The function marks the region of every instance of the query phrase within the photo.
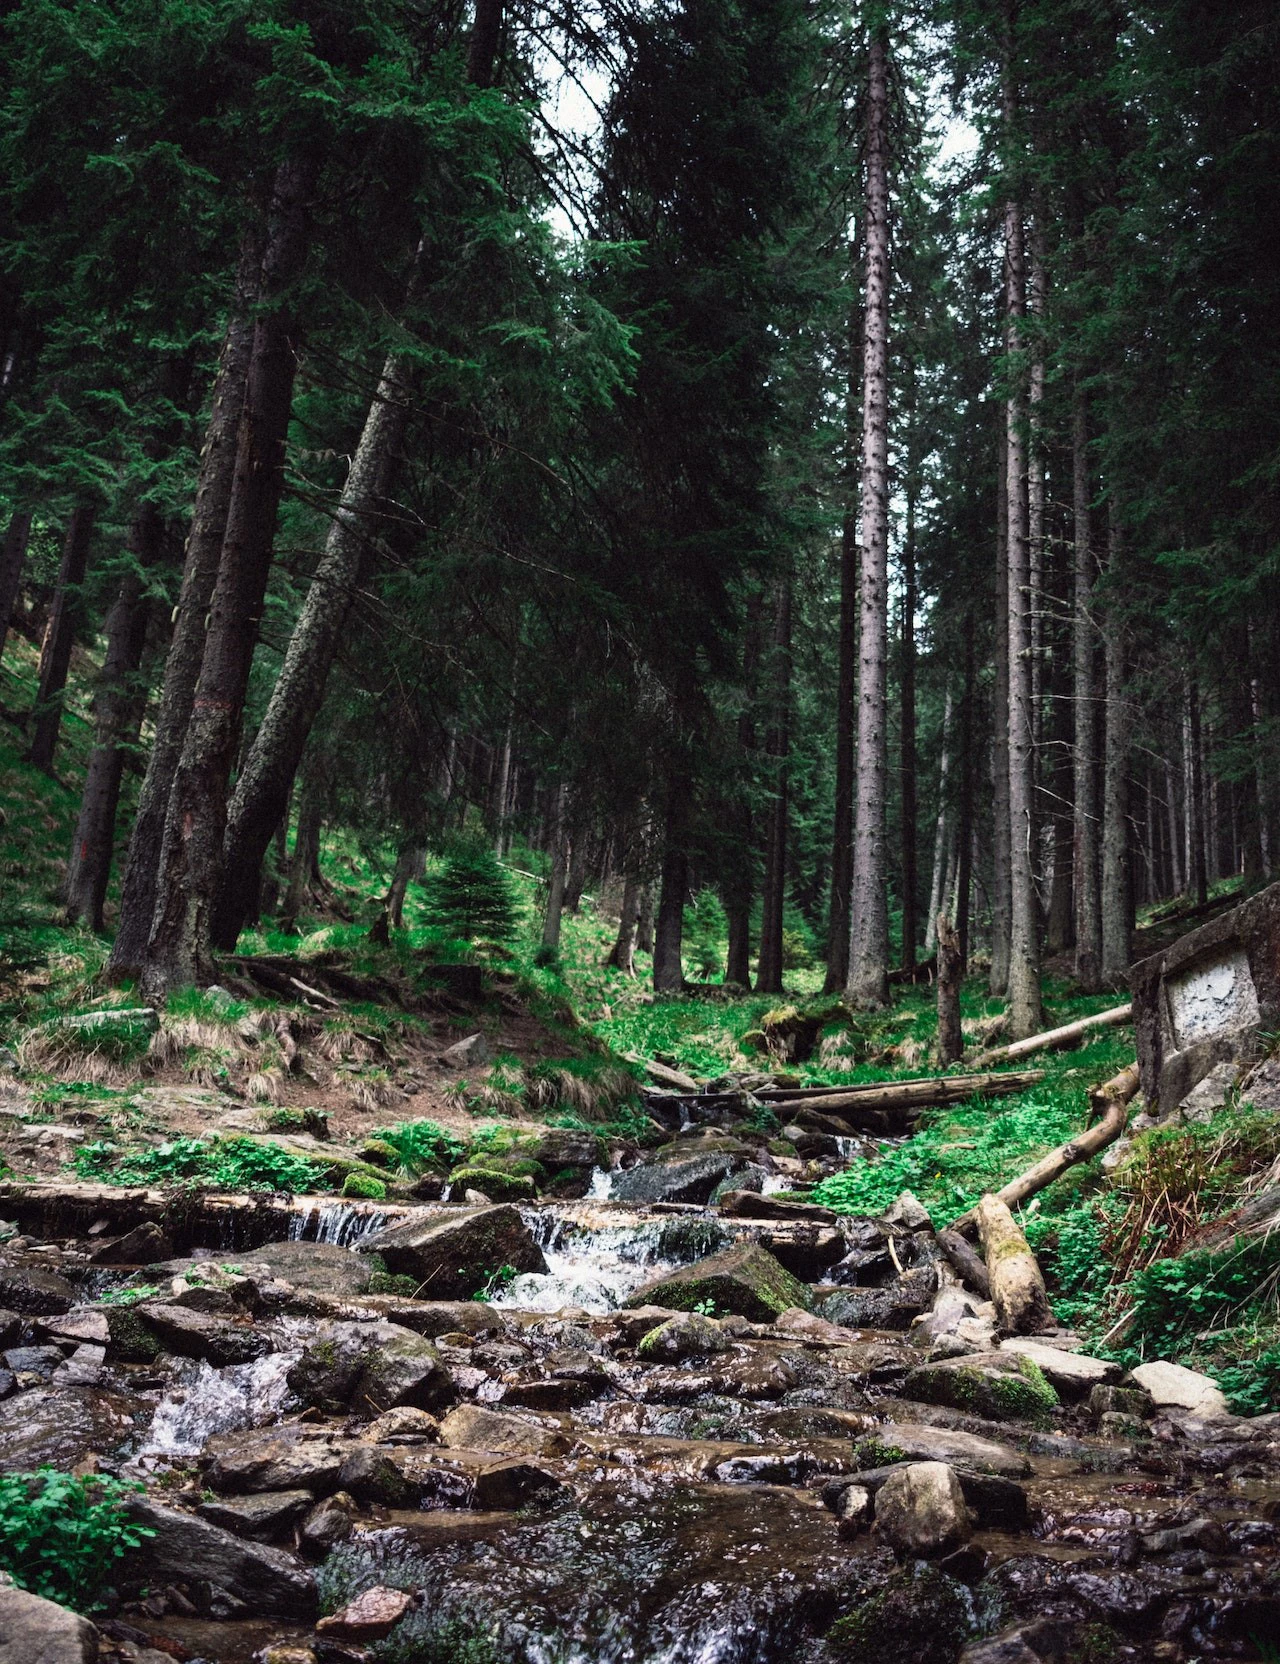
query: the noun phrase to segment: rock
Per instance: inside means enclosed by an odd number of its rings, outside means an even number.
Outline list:
[[[99,1637],[95,1626],[86,1619],[50,1601],[13,1586],[2,1586],[0,1590],[0,1664],[95,1664],[99,1656]]]
[[[55,1343],[91,1344],[105,1346],[110,1342],[110,1333],[106,1315],[101,1311],[79,1308],[62,1315],[51,1316],[37,1321],[33,1327],[38,1335]],[[0,1343],[9,1344],[8,1337],[0,1333]]]
[[[553,1456],[565,1454],[570,1444],[563,1434],[549,1430],[511,1414],[474,1405],[461,1405],[453,1408],[440,1425],[439,1440],[447,1448],[486,1451],[501,1455]]]
[[[26,1329],[28,1320],[16,1312],[0,1309],[0,1346],[11,1346],[19,1343]],[[41,1323],[34,1326],[36,1334],[47,1334],[46,1330]]]
[[[589,1132],[567,1129],[549,1128],[534,1142],[521,1150],[530,1159],[539,1163],[553,1178],[567,1170],[588,1174],[597,1168],[608,1168],[608,1150],[599,1136]]]
[[[105,1369],[106,1347],[86,1343],[77,1347],[70,1357],[54,1371],[52,1379],[54,1385],[65,1387],[97,1387]]]
[[[920,1424],[893,1421],[885,1423],[856,1447],[860,1464],[869,1467],[906,1460],[930,1462],[939,1460],[974,1472],[1009,1478],[1022,1478],[1030,1474],[1031,1466],[1026,1456],[1009,1446],[958,1430]]]
[[[1031,1359],[997,1351],[929,1362],[911,1371],[902,1387],[904,1397],[934,1404],[946,1405],[995,1420],[1026,1418],[1038,1419],[1058,1403],[1057,1394]]]
[[[316,1496],[335,1490],[342,1465],[351,1448],[351,1441],[333,1437],[325,1429],[294,1422],[267,1428],[213,1436],[205,1445],[206,1483],[214,1490],[228,1494],[303,1489]]]
[[[484,1208],[492,1206],[495,1198],[485,1192],[471,1187],[466,1187],[463,1191],[463,1200],[466,1205],[476,1208]]]
[[[270,1546],[249,1542],[203,1519],[138,1498],[129,1505],[134,1521],[155,1533],[141,1548],[129,1552],[120,1564],[122,1577],[133,1585],[171,1582],[184,1585],[197,1608],[215,1617],[247,1616],[310,1621],[318,1603],[313,1575],[289,1555]]]
[[[372,1641],[386,1637],[394,1626],[414,1604],[412,1596],[404,1591],[376,1585],[365,1590],[355,1599],[330,1616],[320,1619],[315,1628],[318,1634],[359,1642]]]
[[[1027,1626],[1019,1625],[1006,1630],[997,1636],[974,1642],[965,1647],[957,1664],[1045,1664],[1045,1654],[1030,1645]],[[1059,1650],[1055,1648],[1050,1656],[1056,1656]]]
[[[363,1238],[358,1246],[360,1253],[379,1253],[390,1272],[412,1275],[433,1298],[445,1300],[468,1300],[483,1289],[498,1270],[508,1264],[518,1272],[547,1272],[544,1256],[514,1205],[502,1205],[450,1216],[415,1219]]]
[[[1095,1386],[1111,1384],[1118,1380],[1121,1372],[1118,1364],[1094,1358],[1082,1353],[1063,1350],[1025,1337],[1013,1337],[1001,1341],[998,1351],[1029,1358],[1038,1365],[1049,1383],[1065,1401],[1074,1401],[1086,1397]]]
[[[838,1494],[835,1511],[841,1523],[842,1535],[853,1535],[870,1525],[873,1516],[874,1504],[872,1493],[864,1487],[857,1484],[849,1484],[842,1487]]]
[[[449,1179],[452,1194],[462,1191],[467,1197],[473,1190],[482,1193],[489,1203],[506,1203],[535,1200],[537,1192],[533,1177],[492,1168],[479,1164],[469,1164],[452,1172]]]
[[[464,1068],[483,1065],[491,1061],[492,1055],[484,1034],[476,1032],[446,1049],[441,1055],[440,1062],[452,1068]]]
[[[1226,1417],[1230,1414],[1225,1396],[1217,1385],[1208,1376],[1166,1361],[1153,1361],[1139,1366],[1130,1372],[1125,1384],[1133,1384],[1147,1392],[1157,1409],[1184,1409],[1204,1418]]]
[[[721,1181],[709,1198],[710,1205],[719,1206],[729,1195],[740,1192],[748,1192],[758,1195],[762,1194],[765,1181],[771,1176],[767,1169],[753,1163],[749,1163]]]
[[[1216,1064],[1191,1090],[1177,1106],[1177,1116],[1186,1124],[1204,1123],[1225,1106],[1234,1090],[1238,1066],[1234,1062],[1224,1061]]]
[[[75,1302],[75,1291],[71,1284],[55,1273],[36,1268],[0,1265],[0,1305],[21,1314],[33,1316],[59,1315],[68,1312]]]
[[[93,1264],[139,1266],[173,1255],[173,1245],[160,1227],[152,1222],[144,1222],[121,1237],[102,1244],[89,1256]]]
[[[937,1270],[931,1265],[908,1270],[883,1288],[842,1288],[824,1297],[815,1307],[818,1314],[831,1322],[849,1328],[868,1328],[903,1331],[909,1329],[914,1319],[923,1313],[933,1299],[937,1286]]]
[[[446,1178],[440,1173],[426,1171],[418,1176],[409,1187],[409,1194],[418,1200],[426,1202],[438,1201],[442,1199],[446,1185]]]
[[[809,1306],[808,1290],[785,1270],[772,1255],[756,1244],[744,1243],[722,1251],[645,1285],[625,1302],[626,1306],[662,1305],[687,1312],[710,1301],[716,1314],[735,1313],[756,1322],[769,1322],[787,1308]]]
[[[731,1350],[732,1342],[715,1321],[698,1313],[688,1312],[669,1319],[644,1335],[637,1345],[637,1356],[645,1362],[664,1363],[677,1362],[686,1358],[711,1355]]]
[[[397,1508],[457,1508],[484,1511],[515,1510],[541,1496],[562,1491],[561,1482],[543,1466],[528,1459],[501,1456],[485,1451],[420,1446],[408,1447],[359,1445],[353,1448],[342,1470],[342,1484],[360,1503]]]
[[[1151,1395],[1139,1388],[1099,1385],[1091,1390],[1088,1405],[1090,1413],[1098,1419],[1106,1414],[1120,1414],[1131,1417],[1148,1418],[1154,1414],[1155,1408]]]
[[[218,1367],[248,1362],[270,1351],[269,1338],[249,1324],[237,1323],[201,1310],[157,1302],[144,1302],[135,1308],[138,1316],[157,1337],[165,1350],[187,1357],[202,1359]]]
[[[1274,1113],[1280,1112],[1280,1059],[1266,1059],[1253,1070],[1242,1084],[1240,1094],[1242,1101],[1250,1103],[1257,1109]]]
[[[722,1215],[728,1217],[787,1220],[808,1220],[834,1225],[839,1217],[833,1210],[811,1203],[787,1200],[775,1195],[766,1196],[747,1190],[731,1190],[722,1195],[719,1203]]]
[[[312,1508],[314,1500],[309,1490],[296,1489],[284,1491],[265,1491],[234,1499],[222,1499],[201,1503],[196,1511],[200,1517],[237,1535],[258,1540],[269,1539],[279,1533]]]
[[[112,1455],[133,1432],[136,1402],[99,1388],[54,1386],[32,1389],[0,1405],[0,1471],[31,1471],[44,1464],[64,1471],[72,1469],[90,1453]]]
[[[803,1339],[844,1346],[859,1343],[859,1338],[856,1332],[801,1308],[790,1308],[779,1315],[775,1322],[776,1329]]]
[[[959,1480],[952,1467],[940,1462],[906,1464],[895,1471],[878,1490],[875,1500],[875,1522],[878,1533],[902,1557],[934,1557],[951,1552],[967,1541],[971,1531],[971,1521]]]
[[[410,1406],[403,1406],[388,1411],[376,1418],[365,1430],[365,1437],[375,1443],[405,1439],[416,1441],[431,1441],[439,1438],[440,1422],[426,1411]]]
[[[209,1270],[212,1264],[234,1267],[234,1274],[267,1280],[278,1279],[303,1292],[330,1295],[339,1299],[357,1296],[366,1291],[373,1273],[369,1263],[349,1250],[330,1243],[283,1241],[267,1244],[240,1254],[219,1254],[217,1261],[182,1259],[147,1266],[148,1275],[171,1277],[183,1276],[192,1270]]]
[[[392,1323],[331,1322],[323,1324],[299,1361],[288,1371],[288,1385],[304,1402],[335,1415],[348,1409],[371,1417],[402,1404],[433,1411],[453,1403],[457,1391],[433,1344],[414,1332]]]
[[[388,1321],[431,1339],[450,1333],[462,1332],[474,1338],[503,1332],[506,1322],[501,1310],[484,1302],[470,1301],[424,1301],[391,1295],[365,1296],[360,1302],[361,1309],[375,1312]]]
[[[11,1348],[3,1353],[4,1364],[18,1378],[20,1385],[46,1384],[63,1361],[63,1354],[57,1346],[28,1346]]]
[[[299,1534],[304,1547],[313,1552],[326,1553],[339,1542],[344,1541],[351,1535],[358,1509],[355,1499],[348,1493],[340,1491],[315,1505],[302,1523]]]
[[[670,1158],[645,1162],[616,1175],[612,1189],[612,1198],[624,1201],[653,1203],[660,1202],[706,1203],[716,1188],[730,1175],[746,1165],[746,1157],[736,1151],[715,1149],[700,1152],[695,1148],[687,1153],[680,1151]]]
[[[929,1214],[911,1190],[903,1190],[882,1217],[883,1223],[911,1232],[933,1228]]]

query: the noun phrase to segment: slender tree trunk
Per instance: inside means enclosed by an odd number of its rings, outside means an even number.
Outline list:
[[[655,914],[653,885],[646,881],[641,887],[638,905],[636,935],[636,949],[653,955],[655,950]]]
[[[207,618],[217,573],[235,474],[237,443],[254,335],[252,313],[263,284],[261,227],[255,225],[242,244],[235,295],[220,354],[184,559],[183,577],[167,657],[152,746],[134,818],[122,882],[120,912],[108,968],[116,981],[139,973],[153,922],[161,848],[170,788],[182,752],[203,656]]]
[[[856,739],[858,550],[854,517],[850,514],[844,518],[841,553],[840,625],[835,746],[835,789],[828,939],[824,993],[841,991],[847,983],[851,924],[850,893],[852,867],[853,799],[856,768]]]
[[[38,690],[33,711],[33,735],[27,759],[40,770],[51,773],[61,724],[65,687],[77,630],[83,614],[81,587],[85,578],[96,513],[95,505],[82,502],[73,509],[66,533],[55,592],[43,640],[39,666]]]
[[[555,792],[552,822],[552,863],[547,903],[540,944],[548,953],[557,954],[559,949],[563,908],[568,875],[570,853],[567,812],[568,787],[562,783]]]
[[[404,928],[404,908],[409,884],[422,878],[425,867],[426,850],[419,841],[410,841],[401,847],[385,902],[385,912],[389,928],[398,930]]]
[[[635,975],[634,957],[636,933],[639,915],[641,884],[639,876],[632,872],[626,872],[625,877],[617,936],[605,963],[631,977]]]
[[[29,540],[32,516],[24,511],[15,511],[10,518],[3,545],[0,549],[0,659],[2,659],[12,615],[20,592],[22,573]]]
[[[910,976],[914,971],[916,960],[917,918],[917,805],[915,615],[916,604],[915,535],[915,502],[912,494],[907,503],[907,531],[902,554],[903,582],[900,687],[901,846],[902,896],[902,968]]]
[[[740,755],[741,785],[731,799],[730,813],[736,827],[736,837],[730,841],[723,890],[728,933],[725,980],[749,989],[751,985],[751,912],[755,881],[755,856],[754,839],[756,820],[751,791],[757,740],[755,709],[759,691],[760,662],[763,650],[763,597],[758,589],[751,591],[746,608],[743,654],[744,703],[737,722],[737,741]]]
[[[95,738],[88,762],[65,886],[66,913],[69,922],[86,921],[96,933],[104,929],[103,912],[115,842],[115,824],[127,744],[136,740],[145,704],[145,690],[137,684],[147,634],[150,605],[144,590],[144,571],[158,562],[166,530],[156,506],[146,502],[135,515],[130,540],[136,565],[125,574],[106,626],[108,644],[95,694]]]
[[[493,803],[493,815],[495,826],[495,854],[500,859],[505,855],[508,808],[507,803],[510,787],[512,751],[512,720],[509,716],[505,731]]]
[[[776,595],[770,678],[773,690],[774,713],[767,747],[773,763],[773,797],[769,819],[762,904],[762,924],[756,986],[759,992],[781,993],[783,985],[783,935],[786,882],[789,779],[792,584],[790,574],[780,582]]]
[[[1207,901],[1207,871],[1203,814],[1203,799],[1201,773],[1201,742],[1199,696],[1195,679],[1188,678],[1185,685],[1184,728],[1184,820],[1186,835],[1188,885],[1193,891],[1196,902],[1202,905]]]
[[[676,770],[670,782],[664,828],[664,846],[659,897],[653,943],[653,986],[656,993],[680,993],[684,988],[682,952],[683,914],[688,885],[687,808],[689,781],[683,770]]]
[[[964,971],[964,961],[958,937],[947,915],[940,913],[935,920],[935,931],[937,942],[937,1051],[939,1064],[945,1067],[960,1061],[963,1055],[963,1040],[960,1009],[960,994]]]
[[[974,824],[974,747],[975,659],[972,612],[966,614],[960,748],[960,796],[958,826],[959,856],[955,918],[960,961],[960,974],[963,979],[968,964],[972,879],[976,828]]]
[[[1187,887],[1185,869],[1183,862],[1183,844],[1178,815],[1177,784],[1172,763],[1166,758],[1164,762],[1164,770],[1170,851],[1171,883],[1172,895],[1183,895]]]
[[[1010,879],[1009,734],[1008,535],[1007,446],[1003,436],[998,448],[997,479],[996,556],[993,633],[992,774],[992,857],[990,994],[1002,998],[1008,990],[1011,904]]]
[[[299,808],[288,885],[281,917],[281,928],[288,933],[295,932],[298,918],[307,899],[312,876],[318,862],[321,829],[323,824],[323,795],[316,781],[305,780],[299,795]]]
[[[1072,946],[1073,902],[1073,855],[1074,837],[1073,814],[1070,798],[1073,787],[1073,773],[1071,755],[1070,700],[1055,697],[1052,717],[1054,762],[1049,777],[1049,794],[1052,799],[1052,872],[1047,923],[1047,949],[1052,954],[1060,954]]]
[[[1013,1039],[1025,1038],[1042,1028],[1038,907],[1034,879],[1035,828],[1034,823],[1035,767],[1026,442],[1021,374],[1015,363],[1011,369],[1012,387],[1007,409],[1008,474],[1008,621],[1009,641],[1010,895],[1009,1024]],[[1006,343],[1011,360],[1021,349],[1025,300],[1025,272],[1021,203],[1011,199],[1006,205],[1005,230],[1007,276]]]
[[[1091,496],[1088,459],[1088,405],[1083,389],[1076,388],[1073,412],[1074,589],[1072,624],[1073,634],[1073,701],[1075,732],[1073,759],[1073,833],[1076,936],[1075,976],[1084,992],[1095,992],[1101,985],[1102,928],[1098,860],[1094,622],[1091,611],[1094,572],[1090,520]]]
[[[1131,959],[1131,914],[1129,836],[1129,777],[1130,723],[1125,681],[1125,635],[1121,619],[1114,615],[1107,624],[1105,652],[1106,674],[1106,732],[1105,736],[1102,923],[1103,929],[1102,976],[1105,983],[1114,987],[1126,983]],[[1119,578],[1121,553],[1121,526],[1114,498],[1110,506],[1109,563],[1113,588]]]
[[[309,203],[317,168],[310,161],[291,161],[277,171],[263,281],[263,294],[277,301],[257,317],[237,446],[236,468],[203,656],[185,740],[169,797],[157,884],[156,909],[141,978],[144,992],[153,997],[212,975],[211,924],[222,864],[229,777],[239,744],[244,703],[273,551],[276,520],[284,479],[285,448],[296,363],[291,317],[282,301],[302,268],[308,245]],[[284,803],[282,796],[266,832],[268,840]]]
[[[584,830],[570,840],[571,855],[566,880],[563,908],[571,914],[578,915],[588,876],[590,860],[590,843]]]
[[[1044,606],[1046,539],[1045,531],[1046,485],[1043,433],[1043,408],[1046,380],[1046,369],[1042,331],[1046,294],[1044,209],[1042,203],[1037,203],[1032,224],[1028,308],[1034,327],[1028,381],[1028,581],[1027,596],[1033,751],[1033,786],[1038,775],[1041,755],[1044,709]]]
[[[863,384],[862,552],[860,580],[860,670],[856,804],[851,892],[851,936],[847,997],[854,1007],[876,1009],[887,1004],[889,947],[886,873],[888,482],[889,189],[888,52],[884,34],[876,33],[869,44],[866,147],[866,267]]]
[[[933,950],[936,939],[936,922],[943,904],[945,869],[948,846],[950,743],[953,707],[951,692],[949,688],[945,695],[941,740],[937,813],[935,823],[931,885],[924,946],[927,954]]]

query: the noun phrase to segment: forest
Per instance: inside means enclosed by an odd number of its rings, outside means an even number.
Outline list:
[[[1280,1635],[1280,915],[1280,159],[1280,12],[1262,0],[0,0],[0,1341],[0,1657],[111,1664],[707,1664],[1159,1664],[1275,1657]],[[724,1572],[758,1528],[760,1564]]]

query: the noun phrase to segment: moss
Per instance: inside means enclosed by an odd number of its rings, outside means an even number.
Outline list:
[[[795,1157],[798,1153],[794,1144],[786,1139],[779,1138],[770,1140],[766,1147],[770,1155],[786,1157]]]
[[[907,1454],[899,1448],[872,1437],[858,1442],[855,1448],[855,1454],[860,1468],[865,1469],[894,1465],[908,1460]]]
[[[112,1361],[131,1363],[151,1363],[159,1356],[163,1348],[136,1311],[126,1307],[112,1307],[107,1313]]]
[[[962,1585],[932,1566],[892,1573],[879,1588],[864,1591],[852,1610],[835,1623],[825,1638],[834,1656],[851,1664],[952,1664],[971,1631],[970,1605]]]
[[[382,1270],[373,1272],[368,1287],[368,1293],[375,1295],[388,1295],[406,1298],[412,1298],[416,1296],[420,1285],[418,1279],[408,1275],[394,1274]]]
[[[508,1202],[534,1199],[536,1188],[532,1178],[480,1165],[467,1165],[454,1170],[449,1181],[456,1193],[470,1189],[479,1191],[488,1196],[495,1202]]]
[[[381,1180],[361,1172],[349,1172],[345,1178],[341,1192],[342,1196],[349,1198],[372,1199],[380,1200],[385,1199],[387,1192],[386,1184]]]
[[[378,1167],[395,1167],[399,1165],[400,1157],[395,1147],[385,1140],[372,1137],[362,1145],[359,1153],[364,1160]]]

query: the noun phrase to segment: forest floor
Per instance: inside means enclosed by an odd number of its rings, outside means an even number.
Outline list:
[[[296,935],[252,931],[224,963],[224,987],[172,998],[156,1032],[125,1019],[87,1028],[68,1020],[135,1006],[132,994],[102,981],[108,941],[58,923],[58,896],[89,736],[84,684],[75,681],[55,781],[21,761],[22,732],[11,714],[30,701],[35,659],[30,643],[11,637],[0,685],[0,795],[0,1154],[11,1176],[339,1191],[350,1196],[396,1195],[464,1166],[510,1169],[547,1128],[598,1135],[613,1155],[664,1139],[642,1107],[643,1064],[655,1060],[699,1079],[764,1072],[796,1085],[856,1083],[929,1073],[936,1023],[930,987],[898,988],[891,1010],[868,1018],[831,1008],[812,1057],[782,1064],[757,1047],[761,1018],[784,1002],[817,1008],[821,968],[797,962],[785,996],[734,996],[709,981],[672,1000],[652,996],[642,953],[633,979],[603,966],[616,926],[607,897],[589,897],[565,921],[559,966],[535,964],[540,892],[527,851],[510,862],[523,920],[513,948],[482,955],[482,993],[469,999],[433,986],[432,965],[469,956],[422,924],[423,890],[410,886],[404,929],[383,949],[367,938],[394,854],[330,836],[321,855],[325,886]],[[1205,1223],[1230,1211],[1280,1157],[1280,1118],[1232,1098],[1207,1124],[1159,1127],[1133,1140],[1122,1160],[1077,1167],[1023,1211],[1023,1224],[1046,1269],[1057,1313],[1101,1353],[1134,1363],[1143,1355],[1177,1358],[1216,1375],[1240,1410],[1280,1407],[1280,1239],[1265,1236],[1243,1254],[1179,1254]],[[776,1140],[773,1147],[795,1191],[845,1212],[876,1213],[911,1188],[941,1226],[1086,1124],[1088,1091],[1133,1057],[1130,1029],[1102,1029],[1077,1050],[1036,1058],[1045,1078],[1021,1095],[926,1113],[911,1136],[862,1153],[837,1172]],[[974,977],[961,996],[967,1033],[978,1050],[997,1034],[1002,1007]],[[288,955],[301,985],[296,1001],[256,988],[242,964],[262,955]],[[1046,1023],[1055,1024],[1106,1008],[1115,996],[1082,996],[1061,979],[1046,983]],[[445,1056],[451,1046],[479,1033],[484,1056],[466,1064]],[[367,998],[324,989],[329,972],[367,982]],[[540,1172],[535,1183],[553,1195],[560,1175]],[[1180,925],[1149,920],[1150,940]]]

